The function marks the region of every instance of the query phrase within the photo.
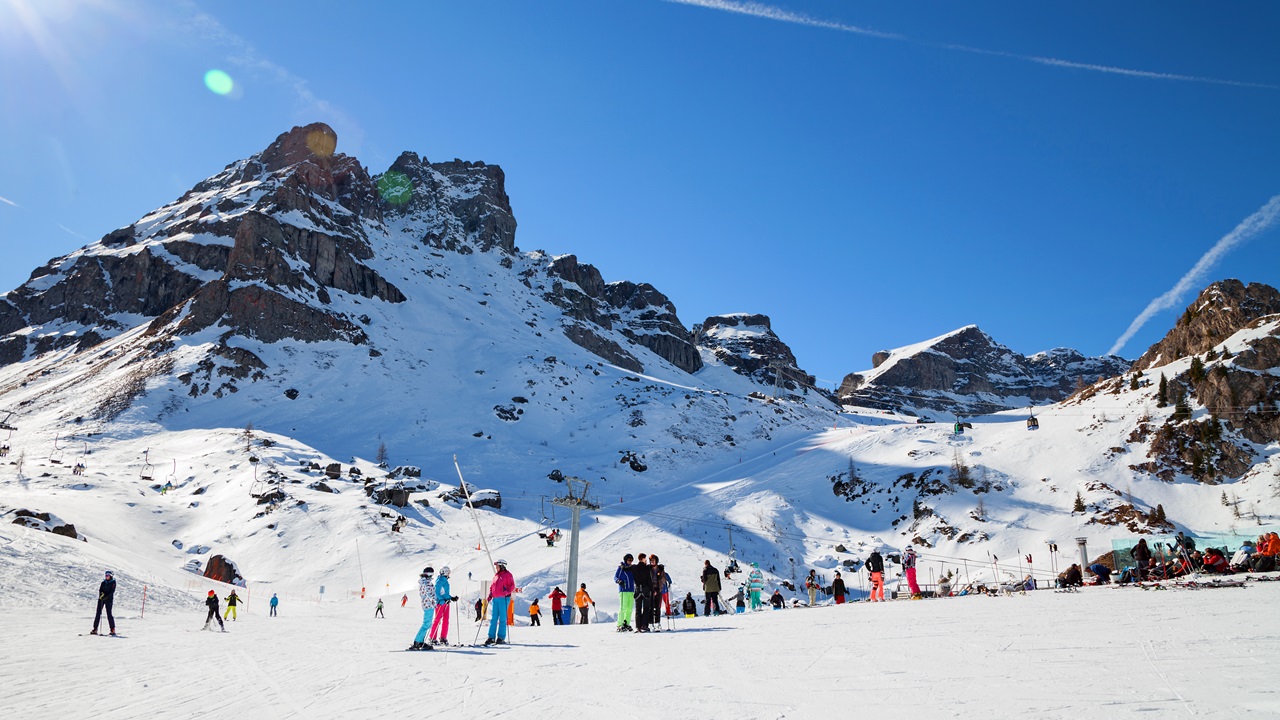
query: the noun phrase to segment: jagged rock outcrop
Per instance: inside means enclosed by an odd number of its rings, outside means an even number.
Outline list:
[[[1207,351],[1217,345],[1237,331],[1262,317],[1280,313],[1280,291],[1262,283],[1251,283],[1247,286],[1235,278],[1212,283],[1186,309],[1172,330],[1145,352],[1134,364],[1134,369],[1143,370]]]
[[[218,553],[208,559],[202,576],[227,584],[240,585],[244,584],[244,578],[241,574],[236,563]]]
[[[670,300],[650,285],[622,282],[606,284],[595,266],[578,262],[575,255],[556,257],[548,266],[548,273],[555,279],[544,298],[562,309],[566,315],[576,321],[566,326],[564,334],[576,343],[610,362],[637,372],[643,370],[643,364],[624,348],[591,329],[590,324],[606,330],[616,329],[629,340],[648,349],[680,369],[692,373],[701,368],[702,362],[692,337],[680,321]]]
[[[773,332],[769,317],[765,315],[740,313],[709,317],[695,328],[699,346],[711,352],[718,361],[732,368],[737,372],[763,384],[770,385],[776,384],[789,390],[814,387],[814,378],[798,368],[797,360],[788,345]]]
[[[485,252],[495,248],[507,253],[517,252],[515,243],[516,223],[505,188],[505,175],[499,166],[459,160],[432,164],[414,152],[404,152],[376,182],[387,221],[409,225],[424,244],[456,252],[470,252],[473,248]]]
[[[1081,386],[1124,373],[1131,366],[1128,361],[1114,356],[1087,358],[1075,350],[1060,348],[1025,357],[997,343],[976,326],[969,326],[925,343],[894,351],[877,352],[873,358],[875,369],[865,374],[854,373],[846,376],[837,394],[845,404],[887,409],[919,409],[958,414],[982,414],[1029,404],[1061,401]]]

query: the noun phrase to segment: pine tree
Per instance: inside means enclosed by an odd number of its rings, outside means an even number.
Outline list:
[[[1206,375],[1204,362],[1197,356],[1193,356],[1189,370],[1189,378],[1193,386],[1198,386],[1205,379]]]
[[[1230,503],[1227,495],[1225,490],[1223,490],[1220,498],[1221,504],[1225,507],[1229,507]]]
[[[379,467],[385,467],[387,463],[388,457],[387,449],[385,441],[381,441],[377,449],[375,457],[375,461]]]
[[[1186,397],[1182,393],[1178,393],[1177,399],[1175,403],[1175,411],[1172,416],[1174,420],[1180,421],[1190,419],[1192,412]]]
[[[1072,512],[1086,512],[1086,507],[1083,498],[1078,490],[1074,503],[1073,510]]]
[[[972,488],[974,484],[969,466],[964,461],[958,449],[954,453],[951,469],[951,474],[950,479],[953,484],[966,488]]]
[[[1162,373],[1160,377],[1157,398],[1157,406],[1162,408],[1168,406],[1168,384],[1166,376]]]
[[[1129,386],[1130,390],[1137,390],[1140,388],[1140,384],[1139,379],[1140,375],[1136,373],[1131,377],[1130,385]]]
[[[1227,359],[1231,359],[1232,355],[1229,349],[1224,346],[1221,357],[1225,360]]]
[[[1163,524],[1167,523],[1167,519],[1165,511],[1162,504],[1158,504],[1155,510],[1155,518],[1158,523]]]

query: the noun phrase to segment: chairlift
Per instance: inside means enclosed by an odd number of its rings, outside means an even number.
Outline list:
[[[88,453],[88,446],[86,441],[85,443],[81,458],[73,467],[72,474],[81,476],[84,475],[87,469],[87,465],[85,459]]]
[[[11,434],[17,428],[11,425],[9,421],[14,415],[14,411],[7,411],[4,419],[0,421],[0,430],[9,430]]]
[[[1038,419],[1034,415],[1033,410],[1026,421],[1027,429],[1030,430],[1037,430],[1039,427],[1039,423]]]
[[[54,448],[48,459],[51,464],[61,464],[63,455],[63,450],[58,443],[59,435],[55,433]]]
[[[145,482],[150,482],[153,480],[154,468],[149,459],[149,448],[144,450],[144,464],[140,472],[140,479]]]
[[[11,447],[9,441],[11,438],[15,428],[9,427],[9,433],[4,442],[0,446],[0,457],[5,457],[10,453]]]

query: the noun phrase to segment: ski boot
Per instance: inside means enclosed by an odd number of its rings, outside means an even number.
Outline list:
[[[484,643],[484,646],[489,646],[493,645],[497,643],[497,639],[490,637],[489,639],[488,637]]]

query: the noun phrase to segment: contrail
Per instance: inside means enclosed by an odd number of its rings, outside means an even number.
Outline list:
[[[1132,322],[1128,328],[1107,353],[1114,356],[1150,318],[1162,311],[1175,306],[1188,291],[1198,287],[1203,283],[1203,278],[1217,261],[1230,250],[1273,226],[1280,218],[1280,194],[1271,198],[1263,207],[1245,219],[1204,254],[1191,270],[1182,277],[1172,289],[1152,301]]]
[[[1280,85],[1240,81],[1200,76],[1158,72],[1066,60],[1062,59],[978,48],[959,44],[924,42],[899,34],[882,32],[858,26],[819,19],[757,2],[742,2],[735,0],[664,0],[671,3],[693,6],[818,28],[834,30],[951,51],[1006,58],[1055,67],[1083,70],[1138,78],[1222,85],[1226,86],[1280,90]]]
[[[0,195],[0,201],[11,206],[16,207],[21,207],[19,204]]]

